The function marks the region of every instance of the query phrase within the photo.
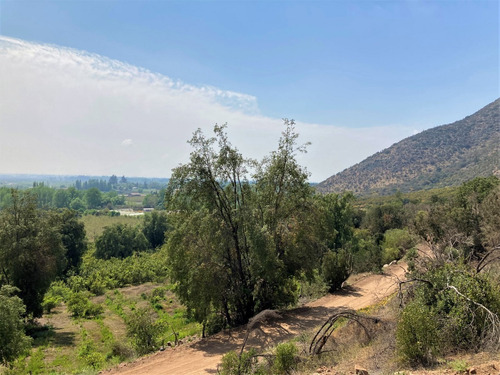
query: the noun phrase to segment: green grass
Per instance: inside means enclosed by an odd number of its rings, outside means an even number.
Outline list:
[[[103,231],[105,227],[115,224],[125,224],[135,226],[142,222],[142,217],[132,216],[103,216],[85,215],[81,219],[85,226],[87,238],[90,242],[94,242],[95,238],[100,235]]]

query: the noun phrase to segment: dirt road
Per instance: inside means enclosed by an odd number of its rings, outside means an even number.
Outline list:
[[[247,347],[264,348],[287,340],[306,330],[316,327],[323,322],[332,313],[333,309],[343,307],[357,310],[374,304],[396,291],[396,280],[404,278],[405,268],[397,264],[384,268],[384,274],[376,275],[368,275],[351,281],[349,286],[346,290],[323,297],[304,306],[284,312],[281,317],[252,332],[247,343]],[[183,375],[194,374],[216,374],[218,365],[223,355],[229,351],[239,349],[246,333],[245,327],[222,332],[189,345],[184,345],[145,357],[133,362],[105,372],[107,374],[148,374],[152,375],[167,374]]]

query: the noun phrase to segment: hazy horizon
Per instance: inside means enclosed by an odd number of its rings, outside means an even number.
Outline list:
[[[404,1],[395,3],[363,1],[326,3],[290,2],[254,3],[192,2],[128,2],[123,4],[86,2],[10,2],[0,1],[0,174],[170,176],[172,168],[188,161],[190,149],[187,142],[198,127],[210,136],[213,125],[227,123],[230,141],[247,157],[259,159],[276,148],[284,117],[296,119],[300,143],[311,142],[307,154],[298,155],[298,160],[311,174],[310,181],[319,182],[420,131],[459,120],[475,112],[498,97],[498,3],[493,1],[440,3]]]

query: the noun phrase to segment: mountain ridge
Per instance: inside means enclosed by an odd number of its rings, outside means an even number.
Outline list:
[[[458,185],[472,178],[480,176],[500,175],[500,97],[471,115],[455,122],[428,129],[410,137],[406,138],[321,182],[316,187],[321,193],[351,191],[357,195],[390,194],[399,190],[403,192]]]

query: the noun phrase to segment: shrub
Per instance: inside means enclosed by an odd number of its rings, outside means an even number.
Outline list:
[[[406,306],[400,317],[397,328],[396,335],[398,353],[402,362],[407,364],[414,365],[422,364],[425,365],[432,363],[438,352],[439,345],[436,318],[426,306],[417,301],[414,301]]]
[[[326,253],[323,259],[322,268],[322,275],[329,288],[330,292],[340,289],[342,284],[348,277],[350,273],[350,260],[349,254],[344,250],[342,249],[337,252],[330,251]]]
[[[273,365],[274,373],[279,374],[289,374],[291,370],[295,369],[297,362],[296,355],[298,350],[295,344],[290,342],[291,343],[283,343],[279,344],[276,348],[276,357]]]
[[[50,313],[52,309],[56,307],[64,301],[68,300],[71,294],[71,290],[61,281],[53,282],[48,290],[45,294],[42,304],[43,309],[48,313]]]
[[[222,357],[222,360],[220,372],[221,375],[237,375],[252,374],[255,363],[255,350],[251,349],[250,351],[242,353],[240,357],[235,351],[230,351]]]
[[[78,357],[84,361],[86,365],[91,367],[94,369],[98,369],[102,367],[105,361],[104,355],[100,353],[95,343],[89,336],[86,330],[82,328],[81,333],[81,341],[78,348]]]
[[[489,347],[498,348],[498,338],[495,333],[497,328],[491,318],[491,314],[485,311],[485,307],[498,317],[500,313],[500,291],[497,285],[493,284],[485,275],[473,273],[467,265],[445,264],[445,265],[414,276],[427,282],[418,284],[413,291],[414,298],[405,308],[398,323],[397,334],[397,347],[403,361],[413,364],[429,364],[437,354],[446,354],[461,350],[473,350],[488,349]]]
[[[154,350],[160,346],[160,336],[163,332],[165,328],[162,322],[156,319],[156,313],[149,308],[141,308],[131,312],[126,321],[127,329],[127,335],[131,338],[136,349],[139,354],[145,354]]]
[[[124,258],[130,256],[135,251],[139,251],[146,250],[149,246],[148,241],[139,228],[119,223],[104,228],[104,230],[102,234],[96,238],[95,243],[96,248],[95,255],[98,258],[104,259],[117,258]]]
[[[68,301],[67,306],[73,317],[87,318],[99,316],[103,311],[103,306],[90,302],[90,294],[83,292],[76,292],[71,295]]]
[[[22,317],[25,313],[26,309],[22,301],[19,297],[13,295],[18,289],[7,285],[3,285],[0,290],[0,363],[6,363],[27,352],[31,345],[31,338],[25,335],[24,326]]]
[[[390,229],[385,232],[384,237],[382,244],[382,262],[386,264],[394,260],[399,260],[405,253],[408,250],[415,246],[415,239],[410,234],[407,229]]]

